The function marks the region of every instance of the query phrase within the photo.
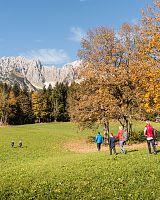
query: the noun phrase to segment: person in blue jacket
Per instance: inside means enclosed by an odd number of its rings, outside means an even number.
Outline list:
[[[97,144],[97,150],[100,151],[101,149],[101,144],[102,144],[104,139],[103,138],[101,134],[100,133],[99,131],[98,134],[96,136],[95,141]]]

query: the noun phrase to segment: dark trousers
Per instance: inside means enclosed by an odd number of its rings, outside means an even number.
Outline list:
[[[151,143],[155,154],[156,154],[156,149],[154,141],[154,139],[150,140],[147,140],[148,150],[151,155],[151,147],[150,143]]]
[[[111,156],[112,154],[112,149],[115,155],[116,153],[116,151],[115,146],[113,147],[109,147],[110,153]]]
[[[101,149],[101,143],[97,143],[97,148],[99,152]]]

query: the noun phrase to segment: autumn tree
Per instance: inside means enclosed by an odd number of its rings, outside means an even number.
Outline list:
[[[51,85],[46,89],[45,86],[43,89],[32,92],[29,92],[27,88],[20,88],[18,84],[14,84],[12,87],[7,85],[7,84],[0,83],[0,120],[1,124],[25,124],[37,122],[50,122],[55,120],[56,118],[56,121],[67,121],[69,120],[69,116],[67,110],[67,101],[68,89],[68,85],[63,83],[57,83],[55,87],[53,89]]]
[[[69,90],[68,104],[69,104],[68,110],[72,121],[79,122],[80,126],[84,128],[90,127],[88,128],[96,129],[98,125],[96,122],[102,123],[106,123],[107,124],[108,117],[109,115],[107,102],[105,102],[108,98],[107,94],[100,91],[102,91],[96,79],[93,78],[87,79],[80,84],[76,83],[72,83]]]
[[[141,35],[141,30],[139,26],[132,26],[126,23],[121,26],[121,27],[118,33],[116,33],[111,29],[103,27],[100,27],[88,32],[87,36],[81,41],[81,49],[78,53],[79,57],[83,60],[83,68],[80,74],[80,84],[76,86],[79,90],[75,92],[75,98],[78,101],[72,99],[70,106],[70,111],[72,118],[79,122],[93,123],[97,121],[103,121],[102,113],[108,119],[114,118],[119,120],[120,123],[124,126],[131,124],[132,119],[144,119],[145,115],[144,98],[148,90],[146,86],[148,82],[148,72],[156,74],[155,65],[150,69],[146,63],[146,58],[142,56],[140,51],[143,47],[140,45],[144,43],[144,39]],[[73,110],[76,104],[77,109]],[[148,54],[153,58],[154,55]]]
[[[146,110],[147,113],[160,113],[160,90],[159,86],[160,70],[160,21],[160,3],[159,1],[155,1],[153,5],[154,6],[147,6],[142,12],[141,27],[140,31],[141,35],[141,40],[139,43],[140,64],[145,69],[146,73],[146,74],[143,79],[144,84],[146,92],[144,96],[144,106]]]
[[[78,122],[82,122],[82,123],[87,125],[89,122],[89,126],[96,121],[103,122],[108,121],[110,116],[109,105],[110,97],[107,92],[102,92],[106,87],[106,80],[110,78],[108,75],[109,69],[110,71],[110,66],[115,66],[117,60],[115,56],[116,52],[116,48],[119,45],[116,43],[116,39],[114,30],[105,27],[101,27],[94,30],[92,30],[87,33],[87,37],[83,39],[81,44],[82,48],[78,53],[79,57],[83,60],[83,69],[80,74],[80,78],[81,82],[79,86],[81,89],[79,100],[77,103],[78,106],[77,111],[77,116]],[[70,103],[71,108],[73,103]],[[84,92],[84,97],[83,95]]]
[[[137,60],[136,37],[137,35],[135,29],[131,25],[127,24],[123,24],[120,30],[118,37],[116,33],[111,29],[103,27],[98,28],[92,31],[89,31],[86,38],[82,40],[82,48],[79,52],[79,57],[83,60],[84,68],[80,75],[81,82],[78,87],[79,87],[77,97],[78,101],[76,102],[78,106],[76,115],[73,108],[73,115],[75,119],[80,122],[84,121],[87,123],[99,121],[107,121],[113,118],[118,119],[121,124],[128,127],[129,119],[136,118],[140,117],[140,102],[139,93],[138,93],[141,88],[141,82],[135,82],[134,79],[138,80],[137,77],[141,78],[138,73],[139,70],[137,66]],[[90,107],[89,112],[85,111]],[[83,116],[87,116],[86,117],[85,121]]]
[[[42,111],[42,106],[43,98],[40,92],[36,91],[34,92],[32,92],[32,97],[31,95],[32,99],[32,107],[33,111],[36,121],[40,123],[41,121],[42,113],[41,115]]]
[[[1,124],[7,124],[8,120],[9,112],[9,107],[7,99],[8,97],[7,92],[6,94],[3,88],[0,88],[0,118]]]
[[[16,101],[17,101],[13,91],[12,92],[12,88],[6,84],[0,84],[0,110],[1,124],[7,124],[11,121],[9,120],[14,117],[16,113]]]

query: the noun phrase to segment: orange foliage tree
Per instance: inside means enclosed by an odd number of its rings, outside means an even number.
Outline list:
[[[142,10],[141,30],[140,31],[142,40],[139,44],[139,52],[141,59],[140,63],[146,71],[146,75],[143,80],[144,81],[144,85],[147,91],[144,97],[144,104],[147,113],[160,112],[160,89],[159,85],[160,75],[160,26],[160,3],[159,1],[155,1],[153,7],[149,6]]]
[[[81,43],[81,48],[78,53],[83,62],[83,68],[80,74],[80,84],[76,84],[72,89],[69,107],[71,118],[72,119],[83,124],[93,124],[98,121],[100,122],[111,119],[118,119],[123,126],[127,126],[132,123],[132,119],[144,119],[146,115],[147,109],[157,110],[159,105],[159,91],[158,84],[160,71],[159,66],[159,15],[156,9],[160,7],[158,1],[155,8],[150,9],[147,13],[153,16],[148,17],[143,12],[142,22],[140,25],[132,26],[126,23],[122,25],[118,33],[115,33],[113,29],[102,27],[97,28],[88,32],[86,38],[83,39]]]

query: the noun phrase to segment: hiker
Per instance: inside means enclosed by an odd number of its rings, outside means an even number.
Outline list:
[[[147,139],[147,143],[149,154],[151,154],[151,145],[152,143],[153,150],[155,155],[156,153],[157,155],[156,149],[154,137],[154,129],[150,122],[148,121],[146,121],[146,125],[144,129],[144,135],[146,138]]]
[[[123,134],[124,130],[122,126],[121,127],[120,125],[119,130],[115,138],[115,140],[119,138],[120,149],[121,153],[124,153],[125,155],[126,152],[124,148],[124,143],[126,142],[123,136]]]
[[[95,141],[97,144],[97,150],[100,151],[101,149],[101,145],[103,142],[103,138],[101,134],[100,133],[99,131],[98,134],[96,136]]]
[[[115,155],[116,154],[115,143],[115,139],[112,133],[110,133],[108,141],[109,145],[110,155],[112,155],[112,149]]]

